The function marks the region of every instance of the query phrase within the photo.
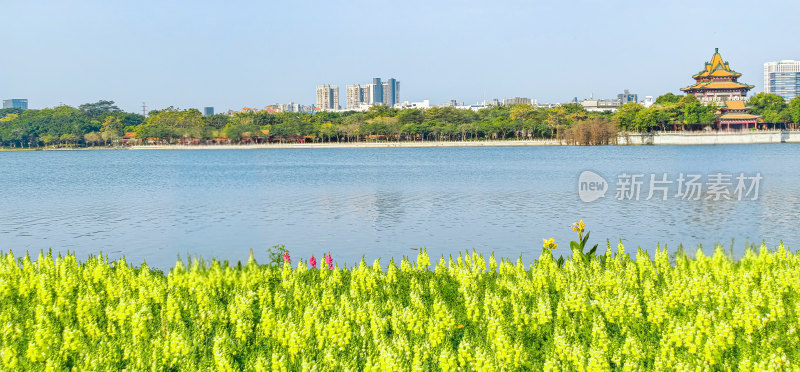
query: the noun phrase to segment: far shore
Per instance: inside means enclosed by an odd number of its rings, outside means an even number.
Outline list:
[[[0,147],[0,151],[62,151],[85,150],[238,150],[261,149],[324,149],[347,148],[411,148],[474,147],[513,147],[536,146],[573,146],[563,141],[554,139],[536,139],[534,140],[498,140],[456,141],[358,142],[280,143],[248,144],[201,144],[197,145],[179,144],[160,144],[106,147],[102,146],[86,147],[48,147],[26,148],[4,148]],[[778,130],[763,130],[748,132],[741,131],[719,132],[662,132],[640,133],[619,133],[616,143],[608,144],[612,146],[663,145],[714,145],[739,144],[800,143],[800,131]]]

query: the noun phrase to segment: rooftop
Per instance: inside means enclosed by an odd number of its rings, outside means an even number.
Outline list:
[[[695,79],[712,76],[725,76],[738,77],[742,75],[737,72],[730,69],[728,62],[723,60],[717,48],[715,48],[715,52],[712,57],[710,62],[706,62],[703,70],[693,76]]]

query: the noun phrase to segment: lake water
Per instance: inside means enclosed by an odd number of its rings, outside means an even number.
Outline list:
[[[783,240],[794,251],[800,244],[798,221],[800,206],[800,145],[776,144],[770,145],[658,147],[584,147],[305,149],[260,150],[0,152],[0,250],[75,252],[80,259],[99,252],[164,269],[172,266],[179,255],[246,261],[250,248],[262,262],[270,245],[285,244],[294,259],[330,251],[337,261],[352,264],[364,256],[369,260],[417,254],[412,248],[426,247],[436,262],[439,254],[456,254],[467,249],[514,258],[535,259],[541,252],[542,238],[554,237],[559,245],[556,254],[568,254],[569,241],[575,237],[569,225],[582,218],[592,233],[590,244],[621,239],[632,253],[638,245],[653,252],[658,241],[674,249],[678,244],[711,246],[720,242],[740,255],[747,241],[764,241],[771,247]],[[760,176],[758,200],[740,200],[706,200],[707,183],[700,201],[675,198],[679,174],[701,174],[704,182],[713,174],[732,174],[730,189],[733,193],[739,175]],[[608,181],[606,197],[586,204],[578,195],[578,178],[583,170],[592,170]],[[616,200],[621,174],[643,174],[640,200]],[[672,181],[668,199],[647,199],[651,172]]]

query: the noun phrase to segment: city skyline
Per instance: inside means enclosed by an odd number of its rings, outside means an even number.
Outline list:
[[[467,103],[512,97],[528,97],[543,102],[562,102],[590,97],[613,98],[625,88],[644,97],[678,91],[692,82],[686,75],[696,72],[698,60],[706,60],[716,47],[743,75],[743,79],[755,85],[753,93],[764,91],[762,77],[764,62],[800,58],[800,47],[777,37],[800,5],[781,2],[730,2],[722,8],[714,4],[681,2],[664,4],[647,4],[574,2],[569,4],[508,2],[491,6],[477,2],[439,3],[407,2],[400,4],[362,2],[225,6],[212,2],[192,2],[117,4],[89,1],[68,4],[44,1],[4,4],[7,14],[13,14],[0,27],[8,34],[20,35],[5,41],[6,50],[14,51],[0,69],[0,98],[29,98],[30,108],[52,107],[62,103],[73,106],[102,99],[114,100],[123,110],[140,113],[143,100],[150,109],[215,107],[217,111],[292,102],[314,104],[313,88],[326,83],[343,87],[371,76],[395,77],[403,83],[402,101],[429,101],[438,104],[454,100]],[[383,23],[396,37],[358,33],[359,39],[347,38],[352,32]],[[310,36],[324,31],[334,37],[332,42],[313,42]],[[730,27],[732,20],[744,17],[752,20],[749,27]],[[702,13],[716,16],[703,18],[701,30],[687,26]],[[620,25],[637,32],[614,32]]]

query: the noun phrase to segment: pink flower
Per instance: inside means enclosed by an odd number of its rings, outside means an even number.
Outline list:
[[[309,260],[309,262],[312,268],[316,268],[316,264],[317,264],[316,258],[312,255]]]
[[[325,260],[329,270],[333,270],[333,261],[331,256],[329,253],[325,255]]]
[[[289,255],[288,251],[285,251],[283,257],[284,262],[287,263],[291,263],[290,259],[290,255]]]

